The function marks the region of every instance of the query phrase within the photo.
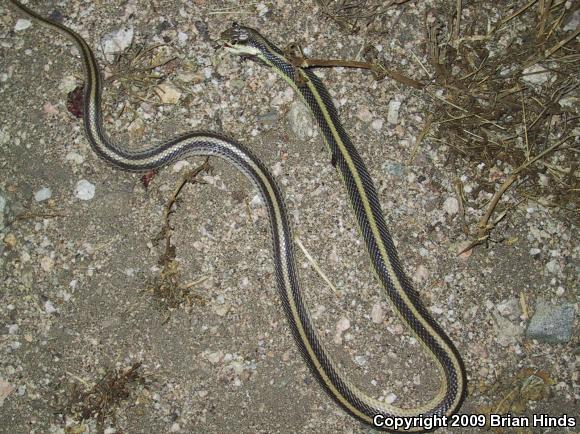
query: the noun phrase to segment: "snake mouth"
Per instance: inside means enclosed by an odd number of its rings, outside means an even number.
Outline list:
[[[260,51],[259,49],[250,45],[233,41],[223,41],[222,44],[222,48],[231,53],[241,56],[255,57],[259,57]]]
[[[220,36],[220,40],[223,48],[235,54],[241,55],[252,56],[254,57],[260,55],[260,50],[252,44],[253,38],[254,30],[234,22],[231,27],[222,32]]]

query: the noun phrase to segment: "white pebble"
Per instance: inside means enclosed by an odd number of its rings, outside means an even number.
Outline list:
[[[174,86],[168,83],[160,83],[154,90],[157,95],[163,104],[177,104],[180,99],[182,94],[180,90]]]
[[[558,261],[559,260],[553,259],[547,263],[545,267],[547,270],[549,272],[553,274],[557,274],[561,271],[561,267]]]
[[[446,213],[450,215],[452,215],[457,214],[457,213],[459,209],[459,204],[457,199],[453,197],[450,197],[445,200],[443,207]]]
[[[349,320],[346,318],[342,318],[337,322],[336,327],[336,331],[340,333],[344,332],[345,331],[350,328],[351,325]]]
[[[252,208],[256,208],[263,205],[263,201],[261,195],[257,194],[253,196],[250,202],[250,207]]]
[[[425,266],[421,264],[417,268],[413,276],[414,280],[417,282],[426,282],[429,276],[429,271]]]
[[[50,272],[53,269],[54,265],[54,261],[51,257],[47,256],[44,256],[40,261],[41,269],[46,272]]]
[[[53,314],[57,312],[57,310],[54,306],[52,302],[49,300],[48,300],[44,302],[44,309],[47,314]]]
[[[65,158],[66,160],[78,165],[82,164],[84,161],[84,157],[80,154],[76,152],[70,152],[66,154]]]
[[[371,318],[374,323],[380,324],[383,320],[385,315],[381,306],[379,303],[377,303],[373,305],[371,313]]]
[[[443,314],[443,309],[437,306],[431,306],[430,311],[431,309],[431,312],[437,315],[439,315]]]
[[[393,100],[389,101],[388,110],[387,121],[391,124],[397,124],[398,120],[399,110],[401,106],[401,102]]]
[[[187,160],[179,160],[173,165],[172,170],[175,173],[179,173],[183,168],[188,167],[191,165]]]
[[[539,85],[544,83],[549,80],[551,76],[549,72],[543,66],[536,64],[527,68],[522,71],[522,80],[530,84],[535,85],[533,84]]]
[[[282,165],[280,162],[276,162],[272,167],[272,174],[276,177],[280,176],[282,173]]]
[[[368,108],[364,107],[357,112],[357,118],[364,122],[371,122],[372,118],[372,114]]]
[[[67,75],[63,77],[62,78],[59,84],[59,90],[68,93],[76,89],[79,84],[77,81],[77,78],[73,75]]]
[[[14,27],[15,32],[16,31],[19,31],[24,30],[28,28],[32,25],[32,22],[30,20],[24,19],[18,19]]]
[[[189,38],[189,35],[186,33],[182,32],[178,32],[178,36],[177,38],[180,45],[185,45]]]
[[[133,40],[134,32],[133,27],[129,27],[125,29],[119,29],[115,31],[105,34],[101,39],[101,46],[104,52],[107,56],[107,58],[113,59],[112,55],[118,53],[122,52],[131,46]]]
[[[358,355],[354,357],[354,362],[360,366],[364,366],[366,363],[366,358],[363,356]]]
[[[371,126],[374,130],[379,131],[382,129],[384,123],[383,119],[376,119],[372,121]]]
[[[207,359],[210,363],[215,364],[219,363],[223,356],[223,354],[221,351],[217,351],[207,354],[206,357]]]
[[[34,197],[37,202],[40,202],[45,201],[51,198],[52,197],[52,193],[51,189],[47,187],[44,187],[34,193]]]
[[[335,328],[334,343],[338,345],[342,344],[342,333],[348,329],[350,328],[350,321],[346,318],[341,318],[336,324]]]
[[[259,3],[256,7],[258,14],[260,17],[264,17],[268,12],[269,10],[267,6],[263,3]]]
[[[95,186],[88,181],[83,179],[78,182],[75,188],[75,192],[74,193],[77,198],[87,201],[92,199],[95,194]]]

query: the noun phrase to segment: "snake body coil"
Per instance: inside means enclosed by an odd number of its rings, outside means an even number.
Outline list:
[[[215,133],[199,132],[187,133],[160,145],[137,151],[128,150],[111,142],[103,131],[101,111],[102,83],[94,53],[80,35],[61,24],[48,20],[15,0],[9,0],[16,8],[41,24],[70,38],[79,48],[85,72],[84,105],[83,115],[85,132],[94,151],[106,161],[123,170],[137,172],[158,168],[178,159],[191,155],[218,156],[230,162],[246,175],[258,189],[268,209],[272,232],[274,257],[278,287],[291,329],[299,348],[311,370],[327,393],[350,414],[364,422],[391,431],[393,426],[378,426],[375,422],[395,417],[418,418],[449,415],[457,411],[465,395],[466,381],[462,361],[453,344],[427,311],[404,273],[383,216],[375,187],[363,161],[340,123],[335,107],[328,92],[320,80],[312,71],[294,66],[279,49],[253,29],[235,24],[222,35],[227,49],[233,53],[247,55],[260,59],[288,82],[311,110],[322,132],[330,153],[343,180],[375,273],[400,317],[424,345],[435,362],[441,378],[439,391],[430,401],[416,408],[400,408],[378,400],[365,393],[347,379],[333,362],[315,330],[299,286],[290,226],[281,193],[269,171],[247,148],[228,138]],[[406,432],[423,431],[422,425],[412,425]]]

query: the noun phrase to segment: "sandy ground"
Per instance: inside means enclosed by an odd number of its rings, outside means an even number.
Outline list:
[[[312,432],[372,432],[342,411],[317,385],[294,345],[279,301],[272,264],[268,218],[251,185],[231,167],[215,158],[206,184],[185,187],[172,220],[180,283],[192,283],[193,302],[170,309],[148,290],[161,272],[162,247],[153,241],[163,225],[163,208],[179,178],[180,163],[162,170],[145,189],[139,175],[117,171],[97,158],[83,135],[82,123],[65,108],[68,90],[83,81],[78,54],[68,40],[35,24],[16,31],[19,15],[4,2],[0,6],[0,187],[15,220],[4,228],[0,260],[0,431],[8,433],[90,432],[127,433],[190,432]],[[182,2],[158,1],[73,2],[29,2],[44,15],[61,16],[94,47],[101,65],[108,63],[99,47],[102,35],[131,25],[135,43],[148,47],[172,41],[178,62],[165,81],[181,93],[180,103],[160,105],[152,92],[148,102],[131,97],[131,86],[108,81],[106,129],[115,140],[136,146],[155,143],[178,132],[199,129],[223,131],[245,143],[271,168],[283,190],[297,235],[340,292],[331,292],[300,252],[298,258],[303,284],[318,329],[346,373],[371,394],[406,406],[420,402],[438,390],[437,372],[415,339],[399,323],[373,277],[342,186],[319,134],[308,115],[297,127],[290,115],[303,113],[298,100],[285,83],[265,67],[214,49],[212,41],[234,20],[255,27],[280,46],[297,40],[311,57],[355,58],[365,43],[380,44],[394,66],[411,77],[422,78],[422,68],[408,53],[423,57],[421,20],[424,3],[416,2],[393,8],[388,36],[351,36],[323,17],[314,1],[241,3],[206,0]],[[469,257],[457,257],[457,247],[465,238],[448,199],[456,197],[446,162],[447,146],[425,139],[412,163],[409,158],[430,108],[418,91],[391,80],[376,82],[365,72],[336,69],[321,71],[350,134],[370,169],[400,254],[425,303],[456,344],[465,361],[471,391],[461,412],[480,413],[507,393],[501,387],[525,367],[543,371],[555,382],[544,397],[525,404],[526,414],[577,415],[574,342],[554,345],[526,339],[524,332],[530,317],[522,308],[543,299],[555,304],[576,303],[576,232],[542,208],[525,202],[512,211],[496,235],[512,241],[477,248]],[[136,362],[142,379],[129,384],[129,396],[112,405],[101,426],[94,415],[83,422],[69,409],[75,390],[89,390],[110,371],[129,369]],[[96,186],[91,200],[79,200],[74,190],[82,179]],[[402,102],[397,120],[387,121],[390,101]],[[51,198],[38,203],[34,193],[49,188]],[[445,429],[439,432],[483,432],[483,429]],[[348,321],[350,327],[339,334],[336,330]],[[567,432],[562,428],[532,432]]]

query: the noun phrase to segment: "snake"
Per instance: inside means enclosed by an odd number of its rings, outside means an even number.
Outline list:
[[[298,66],[280,49],[254,29],[235,23],[220,35],[221,46],[230,53],[259,60],[286,81],[309,109],[321,132],[333,165],[343,182],[374,273],[398,316],[422,345],[436,367],[439,379],[439,390],[426,402],[415,407],[397,406],[374,397],[355,384],[345,375],[331,356],[315,327],[300,286],[291,226],[281,191],[267,167],[245,146],[222,134],[203,131],[187,132],[158,145],[135,150],[112,142],[104,131],[101,103],[103,83],[95,55],[87,43],[79,34],[62,24],[44,17],[16,0],[9,1],[17,10],[48,29],[61,33],[78,47],[84,72],[83,124],[86,137],[93,151],[111,165],[124,171],[141,172],[157,169],[189,156],[214,156],[228,161],[246,176],[259,192],[267,210],[271,228],[274,265],[278,290],[290,328],[299,350],[314,376],[330,397],[348,413],[360,421],[379,429],[394,432],[419,432],[430,429],[420,422],[430,417],[449,417],[458,411],[466,395],[466,377],[464,364],[458,350],[424,305],[403,268],[385,220],[377,191],[366,165],[343,127],[330,94],[320,78],[309,68]],[[402,423],[416,419],[420,423]]]

